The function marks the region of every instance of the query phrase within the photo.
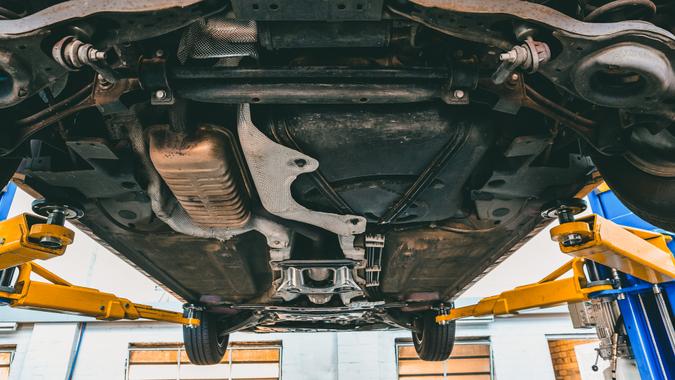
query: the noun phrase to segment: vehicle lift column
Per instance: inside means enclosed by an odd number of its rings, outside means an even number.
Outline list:
[[[67,219],[75,219],[81,217],[83,213],[78,207],[66,204],[55,204],[36,200],[33,204],[33,211],[48,218],[27,214],[23,214],[0,222],[0,302],[15,308],[23,308],[88,316],[102,320],[137,319],[142,318],[193,326],[199,325],[199,320],[190,316],[190,308],[186,317],[181,313],[158,309],[91,288],[77,286],[72,284],[34,262],[36,259],[47,260],[61,256],[65,253],[66,247],[73,242],[74,232],[63,225]],[[34,272],[49,282],[35,281],[30,277]]]
[[[618,358],[634,358],[642,380],[671,380],[675,378],[675,258],[667,245],[673,240],[670,235],[629,227],[623,227],[595,214],[575,220],[574,215],[586,209],[582,200],[575,199],[559,203],[542,213],[547,217],[557,216],[560,224],[550,230],[552,240],[558,242],[561,251],[574,257],[573,259],[537,283],[523,286],[480,300],[477,304],[452,309],[435,317],[439,324],[462,318],[489,315],[506,315],[529,309],[568,304],[575,327],[596,327],[601,343],[597,350],[599,356],[610,361],[611,378],[616,379]],[[570,270],[573,277],[559,278]]]

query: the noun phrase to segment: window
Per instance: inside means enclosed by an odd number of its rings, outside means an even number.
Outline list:
[[[236,342],[230,343],[226,353],[220,364],[209,366],[197,366],[190,363],[182,343],[168,344],[134,344],[130,345],[127,373],[127,380],[177,380],[200,379],[227,380],[238,380],[249,379],[264,380],[281,379],[280,361],[281,357],[281,341],[272,342]]]
[[[396,345],[398,372],[398,379],[404,380],[492,380],[492,362],[490,345],[488,340],[484,338],[458,338],[450,358],[443,362],[426,362],[418,358],[411,340],[397,340]]]
[[[10,366],[13,359],[15,350],[15,346],[0,346],[0,380],[5,380],[9,379],[10,370]]]

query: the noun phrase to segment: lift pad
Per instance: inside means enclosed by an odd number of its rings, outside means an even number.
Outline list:
[[[553,306],[571,302],[577,302],[589,300],[589,294],[600,291],[613,289],[611,285],[604,284],[587,287],[587,283],[583,268],[584,259],[574,258],[535,284],[521,286],[495,296],[484,298],[476,304],[452,309],[448,314],[436,316],[436,322],[442,324],[446,322],[467,317],[474,317],[488,315],[505,315],[528,309]],[[571,270],[573,277],[559,279],[559,277]]]
[[[559,242],[560,250],[564,253],[574,256],[588,259],[651,283],[661,283],[675,280],[675,258],[668,248],[667,243],[671,240],[670,236],[638,229],[620,226],[597,215],[591,215],[572,222],[564,223],[551,229],[550,233],[553,240]],[[570,246],[563,245],[561,237],[575,234],[581,236],[582,244]]]
[[[37,259],[45,260],[60,256],[64,254],[66,246],[72,243],[74,238],[74,232],[63,226],[50,224],[46,224],[46,219],[36,216],[28,214],[23,214],[1,222],[0,223],[0,270],[10,268]],[[58,247],[50,247],[40,244],[40,240],[45,237],[50,237],[58,239],[62,244]]]

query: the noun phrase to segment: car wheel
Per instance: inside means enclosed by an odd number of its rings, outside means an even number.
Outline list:
[[[193,317],[200,320],[199,326],[193,327],[187,326],[183,326],[183,335],[186,352],[191,363],[198,365],[209,365],[218,364],[222,359],[227,348],[229,339],[229,335],[220,335],[221,329],[218,316],[219,315],[202,311],[194,311]]]
[[[454,345],[455,339],[456,321],[451,321],[444,325],[436,324],[435,317],[436,313],[428,312],[416,319],[413,323],[412,337],[416,351],[420,359],[427,361],[445,361],[450,355]]]

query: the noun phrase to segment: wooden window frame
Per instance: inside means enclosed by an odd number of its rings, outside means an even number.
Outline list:
[[[5,366],[8,370],[8,379],[11,372],[11,368],[16,352],[16,345],[0,345],[0,353],[9,353],[9,360],[7,364],[8,365],[0,364],[0,368],[5,368]]]
[[[158,342],[144,343],[130,343],[127,352],[127,357],[125,361],[125,380],[129,380],[130,367],[134,364],[131,361],[131,355],[133,351],[177,351],[177,358],[176,363],[177,375],[179,374],[181,365],[191,365],[193,364],[181,360],[181,355],[185,350],[183,342]],[[276,340],[272,341],[253,341],[229,342],[225,356],[229,356],[229,362],[224,362],[219,364],[225,364],[230,366],[230,374],[232,369],[232,364],[242,364],[244,363],[233,362],[233,350],[242,349],[253,349],[258,350],[271,349],[275,349],[279,351],[278,368],[278,379],[282,380],[283,345],[281,340]],[[272,362],[250,362],[253,364],[272,364]],[[140,364],[141,365],[154,365],[150,363]]]
[[[481,337],[457,337],[455,341],[455,346],[460,345],[482,344],[488,346],[489,362],[490,368],[489,375],[490,379],[495,380],[494,369],[494,357],[491,342],[489,337],[479,336]],[[401,379],[399,368],[399,347],[413,347],[414,345],[412,339],[408,338],[397,338],[395,341],[394,348],[397,379]],[[442,374],[443,377],[448,380],[453,380],[454,375]],[[482,355],[474,358],[487,358]],[[466,357],[470,359],[474,357]],[[403,378],[405,380],[405,374]]]

